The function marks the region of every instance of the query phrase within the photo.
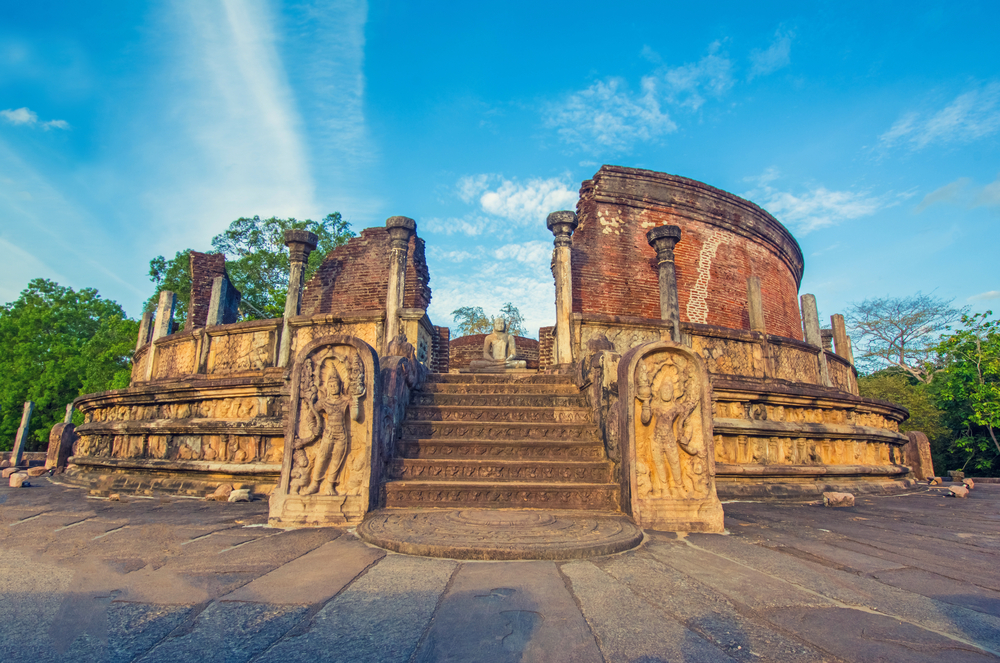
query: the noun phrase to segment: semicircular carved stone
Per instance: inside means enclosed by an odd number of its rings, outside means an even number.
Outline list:
[[[703,359],[685,346],[666,341],[658,341],[638,346],[625,353],[618,366],[618,382],[621,395],[618,423],[620,443],[622,447],[622,502],[640,526],[647,529],[670,531],[723,532],[723,509],[716,492],[711,388]]]
[[[372,347],[354,336],[338,335],[319,338],[306,345],[296,356],[292,370],[289,412],[286,421],[282,470],[277,488],[271,496],[269,521],[273,526],[290,527],[349,525],[359,523],[378,500],[376,495],[380,481],[378,470],[384,464],[379,443],[382,419],[380,409],[382,399],[378,357]]]

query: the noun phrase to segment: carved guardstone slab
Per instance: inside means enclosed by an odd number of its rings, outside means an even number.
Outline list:
[[[622,358],[618,366],[620,442],[622,446],[622,480],[623,504],[643,529],[666,531],[723,532],[723,509],[716,492],[711,391],[708,375],[701,357],[686,347],[670,342],[660,341],[645,344],[629,350]]]
[[[372,442],[379,439],[381,387],[377,354],[366,342],[351,336],[327,336],[311,342],[297,355],[291,375],[291,390],[285,436],[282,470],[278,486],[270,498],[269,525],[280,527],[315,527],[359,524],[376,501],[373,493],[380,484],[374,469],[382,466],[379,448]]]

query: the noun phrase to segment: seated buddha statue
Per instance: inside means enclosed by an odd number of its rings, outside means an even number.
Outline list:
[[[469,370],[474,371],[493,372],[508,369],[526,369],[526,361],[520,358],[517,353],[515,338],[512,334],[507,333],[507,321],[502,318],[496,318],[493,323],[493,332],[486,336],[484,340],[483,359],[470,361]]]

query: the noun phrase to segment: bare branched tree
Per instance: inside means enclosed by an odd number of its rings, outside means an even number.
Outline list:
[[[956,309],[951,306],[953,300],[946,300],[918,292],[914,296],[871,298],[851,305],[844,316],[853,340],[860,352],[856,362],[862,370],[869,373],[889,367],[899,367],[921,382],[929,383],[937,369],[933,349],[942,333],[948,326],[960,320],[967,309]]]

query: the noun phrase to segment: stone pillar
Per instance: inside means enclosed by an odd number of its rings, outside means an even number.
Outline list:
[[[209,327],[223,324],[223,309],[227,296],[227,279],[223,276],[219,276],[214,278],[211,292],[209,308],[205,327]]]
[[[167,336],[171,333],[176,304],[176,294],[170,291],[163,291],[159,292],[159,299],[151,340],[155,341],[160,338]]]
[[[831,318],[831,325],[833,332],[834,351],[839,356],[847,360],[853,365],[853,354],[850,341],[846,333],[846,327],[843,315],[839,314],[834,314]]]
[[[314,233],[304,230],[285,230],[284,235],[284,242],[289,250],[289,260],[290,264],[289,279],[278,358],[278,367],[284,367],[289,364],[291,349],[291,339],[290,318],[299,315],[300,309],[305,270],[309,255],[318,246],[318,237]]]
[[[68,458],[72,456],[74,443],[76,442],[75,426],[71,423],[55,424],[50,432],[49,442],[45,465],[46,470],[54,468],[61,470],[67,466]]]
[[[819,348],[818,361],[821,381],[824,386],[832,386],[823,346],[818,317],[818,310],[815,296],[811,294],[803,294],[801,298],[801,304],[803,324],[806,342]]]
[[[681,238],[681,229],[677,226],[665,225],[651,228],[646,235],[648,243],[656,250],[659,270],[659,280],[661,319],[668,322],[671,330],[671,337],[674,342],[681,342],[679,311],[679,306],[674,259],[674,247]]]
[[[176,305],[176,294],[165,290],[160,292],[158,305],[150,339],[151,346],[146,356],[145,375],[145,380],[151,380],[155,369],[157,349],[154,341],[171,334],[174,314]]]
[[[747,281],[748,293],[748,309],[750,329],[757,332],[766,333],[766,327],[765,322],[761,288],[761,281],[759,277],[755,276],[750,276]]]
[[[64,423],[68,424],[72,423],[72,419],[75,408],[72,402],[66,406],[66,410],[63,424]]]
[[[413,219],[403,216],[394,216],[386,219],[386,226],[390,239],[390,253],[389,278],[386,305],[386,322],[382,347],[387,352],[388,345],[399,334],[401,329],[399,316],[404,302],[405,277],[409,242],[410,238],[416,231],[416,224]]]
[[[141,319],[140,326],[135,349],[138,350],[149,342],[151,332],[153,315],[152,312],[144,312]]]
[[[29,431],[31,418],[33,413],[34,405],[33,401],[26,401],[24,404],[21,422],[16,435],[11,456],[11,467],[17,467],[21,465]]]
[[[552,273],[555,281],[556,301],[556,322],[553,360],[555,365],[565,365],[573,363],[571,322],[572,302],[571,257],[571,237],[579,222],[576,214],[571,211],[556,211],[547,216],[547,226],[554,236],[554,246],[551,264]]]

